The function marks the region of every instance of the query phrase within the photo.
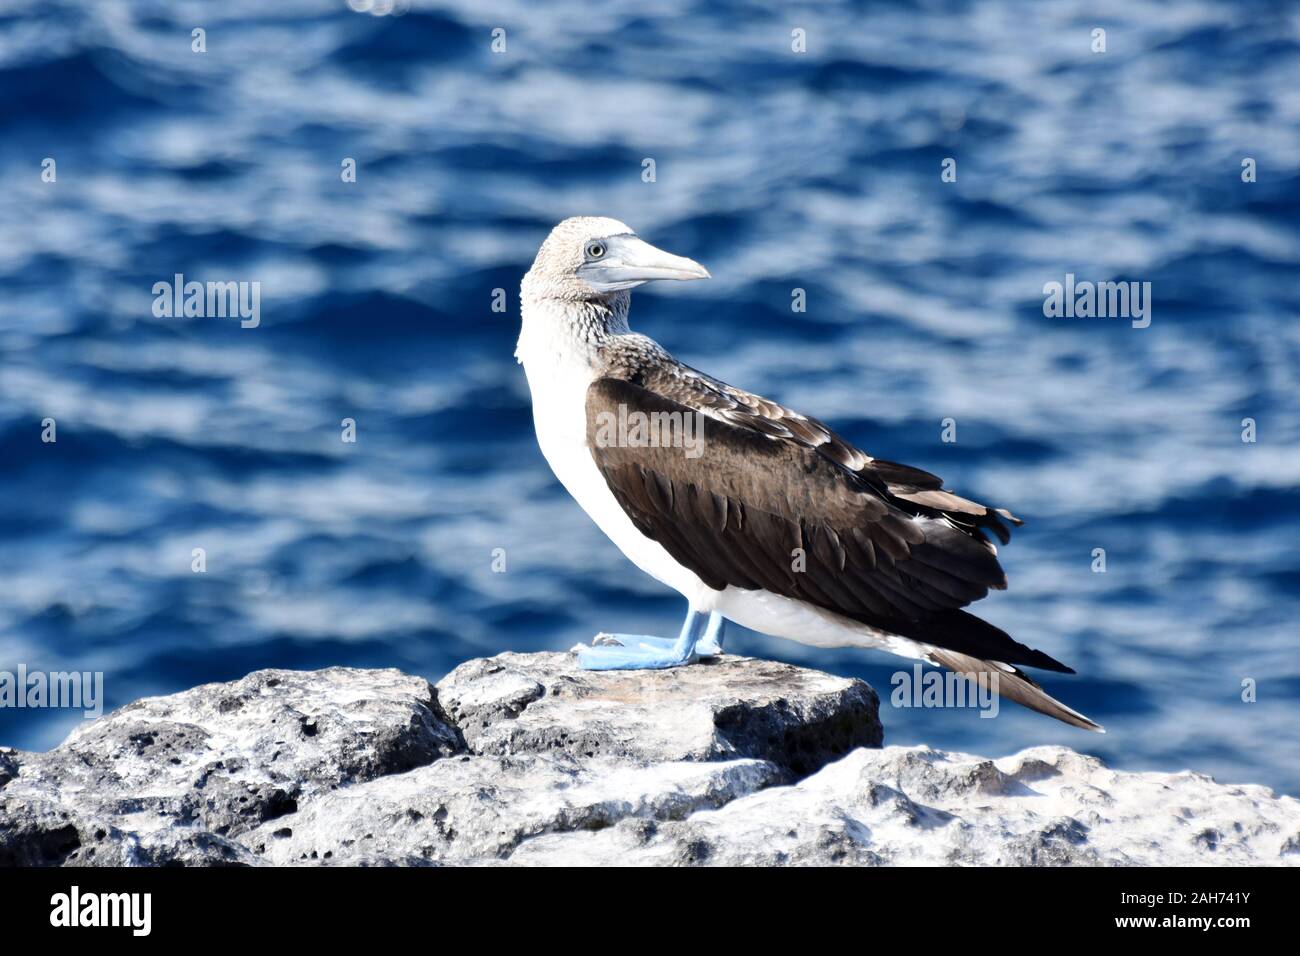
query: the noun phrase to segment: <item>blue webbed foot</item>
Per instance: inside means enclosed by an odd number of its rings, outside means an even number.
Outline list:
[[[601,632],[592,639],[592,646],[599,647],[616,647],[635,648],[639,646],[645,646],[664,649],[671,648],[676,644],[678,639],[646,635]]]
[[[679,640],[639,635],[618,635],[602,634],[597,636],[594,646],[581,646],[577,648],[579,667],[590,670],[661,669],[687,664],[697,659],[690,645]]]
[[[678,638],[674,639],[643,635],[601,633],[593,639],[593,646],[579,646],[576,650],[581,668],[592,670],[645,669],[661,669],[684,665],[697,661],[701,655],[708,656],[721,653],[721,640],[724,621],[719,614],[711,614],[706,622],[699,612],[690,610]]]

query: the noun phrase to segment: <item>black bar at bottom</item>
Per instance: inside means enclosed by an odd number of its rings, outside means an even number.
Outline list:
[[[100,869],[0,870],[0,915],[7,944],[38,937],[114,938],[130,945],[133,939],[238,943],[245,931],[259,946],[277,941],[338,943],[442,926],[478,927],[484,944],[499,945],[504,936],[557,942],[569,931],[580,948],[595,948],[599,929],[621,934],[626,943],[669,942],[704,929],[738,945],[748,936],[771,946],[773,927],[814,939],[819,932],[858,932],[865,947],[878,932],[918,932],[938,943],[948,936],[974,943],[973,931],[986,943],[1045,938],[1070,941],[1098,936],[1180,938],[1195,934],[1222,944],[1260,929],[1276,933],[1288,926],[1296,875],[1288,869],[832,869],[532,870],[501,867],[408,869],[270,868],[218,870]],[[80,925],[116,921],[116,926]]]

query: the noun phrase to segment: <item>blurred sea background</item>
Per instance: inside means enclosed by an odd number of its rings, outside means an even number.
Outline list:
[[[1044,686],[1109,729],[1091,736],[1007,704],[995,721],[967,711],[890,708],[890,675],[911,663],[861,650],[820,651],[732,628],[729,649],[863,677],[881,692],[887,744],[922,743],[998,756],[1038,743],[1067,743],[1126,769],[1195,770],[1300,794],[1300,8],[1281,2],[819,2],[387,3],[359,12],[340,0],[0,1],[0,668],[104,671],[108,707],[267,667],[390,666],[436,679],[462,660],[499,651],[565,650],[599,630],[676,634],[683,602],[625,561],[553,479],[534,442],[526,382],[514,359],[520,278],[552,224],[575,213],[622,218],[650,242],[708,265],[713,281],[634,293],[632,322],[690,364],[826,420],[870,453],[936,471],[957,491],[1010,508],[1028,521],[1002,553],[1012,587],[977,605],[977,613],[1078,669],[1078,677],[1044,676]],[[1152,282],[1152,323],[1044,317],[1043,286],[1066,276]],[[193,280],[261,282],[261,320],[154,318],[152,286],[179,273]],[[78,711],[0,709],[0,744],[46,749],[77,725]],[[341,419],[356,419],[357,443],[341,442]],[[57,443],[41,443],[43,418],[57,420]],[[945,157],[958,160],[957,183],[940,181]],[[791,312],[792,288],[807,290],[807,312]],[[957,421],[957,443],[941,442],[942,419]],[[191,572],[193,548],[206,549],[207,573]],[[57,160],[57,182],[41,182],[43,158]],[[807,53],[791,52],[792,29],[806,30]],[[1257,161],[1258,182],[1242,183],[1243,158]],[[343,158],[356,159],[357,182],[341,181]],[[206,30],[206,53],[191,52],[193,28]],[[506,289],[508,313],[491,311],[495,288]],[[1241,440],[1246,417],[1257,420],[1258,442]],[[491,52],[493,29],[505,29],[506,53]],[[1257,703],[1242,702],[1244,679],[1257,681]],[[1094,28],[1106,29],[1106,53],[1092,52]],[[1106,549],[1106,573],[1093,573],[1093,549]]]

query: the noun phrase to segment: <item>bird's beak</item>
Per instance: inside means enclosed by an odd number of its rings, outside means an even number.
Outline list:
[[[632,235],[620,235],[603,240],[607,250],[601,259],[586,262],[578,268],[577,275],[600,294],[632,288],[646,282],[663,279],[686,280],[710,278],[710,274],[703,266],[688,258],[673,255],[657,248]]]

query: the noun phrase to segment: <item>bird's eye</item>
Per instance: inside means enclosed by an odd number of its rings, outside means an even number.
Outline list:
[[[604,244],[599,242],[592,242],[587,247],[586,252],[589,259],[598,259],[604,256],[606,252],[606,248]]]

